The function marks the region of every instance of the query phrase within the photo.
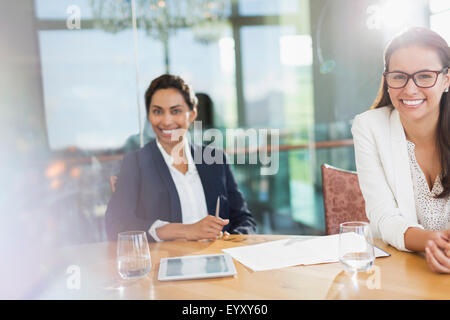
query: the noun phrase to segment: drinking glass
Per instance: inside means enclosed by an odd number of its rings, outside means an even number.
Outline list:
[[[374,263],[374,253],[373,242],[369,224],[366,222],[354,221],[340,224],[339,243],[339,260],[344,267],[345,270],[349,272],[364,272],[371,268]]]
[[[125,279],[136,279],[144,277],[148,274],[151,269],[151,258],[146,233],[143,231],[130,231],[126,232],[118,233],[117,255],[118,271],[121,277]]]

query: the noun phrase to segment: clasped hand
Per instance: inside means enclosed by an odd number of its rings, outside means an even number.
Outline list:
[[[431,270],[438,273],[450,273],[450,229],[446,230],[433,233],[431,239],[427,241],[425,249],[426,260]]]

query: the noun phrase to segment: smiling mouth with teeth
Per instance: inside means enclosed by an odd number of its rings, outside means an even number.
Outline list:
[[[163,129],[159,128],[159,131],[163,134],[160,136],[167,139],[168,138],[174,141],[176,140],[177,142],[183,136],[184,132],[184,130],[183,129],[178,127],[179,128],[169,129]]]
[[[412,107],[418,106],[418,105],[422,104],[425,100],[426,99],[410,100],[405,100],[401,99],[401,102],[407,106]]]
[[[165,134],[169,134],[174,133],[177,129],[178,131],[178,128],[170,129],[162,129],[160,128],[161,131]]]

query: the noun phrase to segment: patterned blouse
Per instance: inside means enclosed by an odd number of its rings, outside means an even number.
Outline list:
[[[417,161],[415,155],[415,144],[407,140],[407,145],[414,191],[415,202],[419,224],[423,226],[425,230],[431,230],[436,231],[448,229],[450,228],[450,196],[443,198],[435,198],[434,195],[439,194],[443,189],[439,175],[435,181],[431,191],[430,190],[424,174]]]

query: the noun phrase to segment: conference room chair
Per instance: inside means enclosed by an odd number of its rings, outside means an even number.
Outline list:
[[[340,169],[324,163],[321,167],[322,174],[323,194],[326,233],[327,235],[339,233],[339,225],[344,222],[355,221],[362,221],[369,222],[365,212],[365,202],[359,186],[358,177],[356,172]]]

